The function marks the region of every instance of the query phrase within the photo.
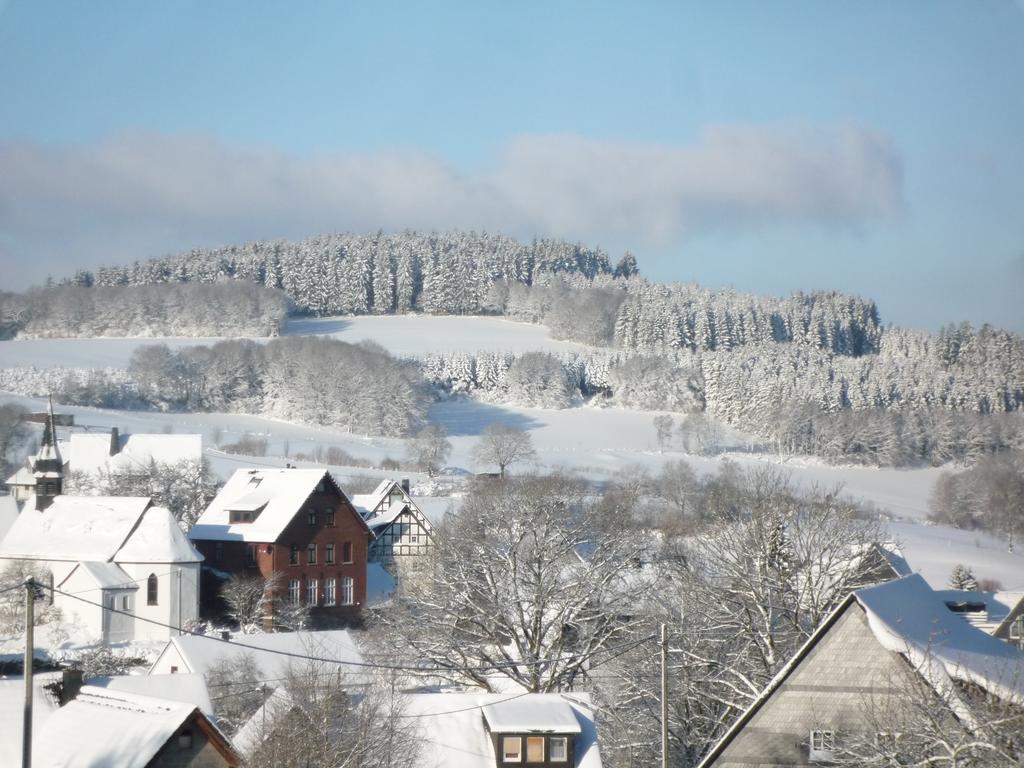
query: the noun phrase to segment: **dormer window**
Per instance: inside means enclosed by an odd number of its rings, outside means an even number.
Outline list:
[[[518,763],[522,762],[522,738],[518,736],[504,736],[502,739],[502,761],[506,763]]]
[[[548,741],[549,753],[549,761],[555,763],[568,761],[568,741],[567,737],[550,737]]]

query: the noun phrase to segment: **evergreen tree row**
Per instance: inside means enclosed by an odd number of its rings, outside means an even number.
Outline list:
[[[488,233],[452,231],[439,233],[359,234],[336,234],[313,237],[298,241],[264,241],[216,249],[196,249],[187,253],[77,273],[69,282],[97,286],[242,280],[285,291],[300,310],[318,315],[403,313],[416,309],[433,314],[475,314],[489,311],[489,291],[495,282],[531,284],[540,274],[577,273],[591,279],[598,274],[614,274],[607,253],[559,240],[539,239],[525,245],[509,237]],[[625,257],[620,264],[620,275],[636,269]]]

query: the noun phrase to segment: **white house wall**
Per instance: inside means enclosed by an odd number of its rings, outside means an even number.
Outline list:
[[[66,581],[58,577],[55,569],[55,584],[60,584],[58,589],[91,602],[87,603],[79,599],[55,593],[53,603],[61,612],[63,621],[77,624],[85,629],[89,637],[102,642],[104,623],[103,615],[104,609],[91,603],[102,604],[104,597],[103,590],[97,587],[96,582],[82,569],[76,569]]]
[[[135,638],[139,640],[165,640],[177,635],[177,631],[150,622],[182,628],[199,618],[199,585],[200,563],[173,564],[165,563],[129,563],[119,562],[119,564],[139,586],[136,613],[137,617],[150,621],[136,621]],[[150,574],[156,574],[158,586],[157,605],[149,606],[147,581]]]

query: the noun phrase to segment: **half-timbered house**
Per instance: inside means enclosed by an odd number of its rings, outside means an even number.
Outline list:
[[[407,573],[429,556],[433,542],[433,530],[431,524],[410,493],[408,480],[399,481],[388,479],[381,482],[372,493],[353,495],[352,502],[376,537],[370,545],[369,561],[379,563],[393,573]]]

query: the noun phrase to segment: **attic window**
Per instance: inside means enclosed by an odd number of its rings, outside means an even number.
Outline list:
[[[504,736],[502,739],[502,761],[508,763],[513,762],[517,763],[522,761],[522,738],[518,736]]]
[[[549,751],[549,758],[550,762],[568,762],[568,741],[567,737],[550,737],[548,741]]]
[[[812,730],[810,733],[810,745],[809,758],[811,762],[820,761],[829,761],[834,757],[835,741],[835,732],[832,730]]]
[[[192,748],[193,741],[192,732],[189,730],[185,730],[180,732],[177,739],[179,748],[184,750]]]
[[[531,736],[526,737],[526,763],[543,763],[545,758],[545,738],[542,736],[537,737]]]

